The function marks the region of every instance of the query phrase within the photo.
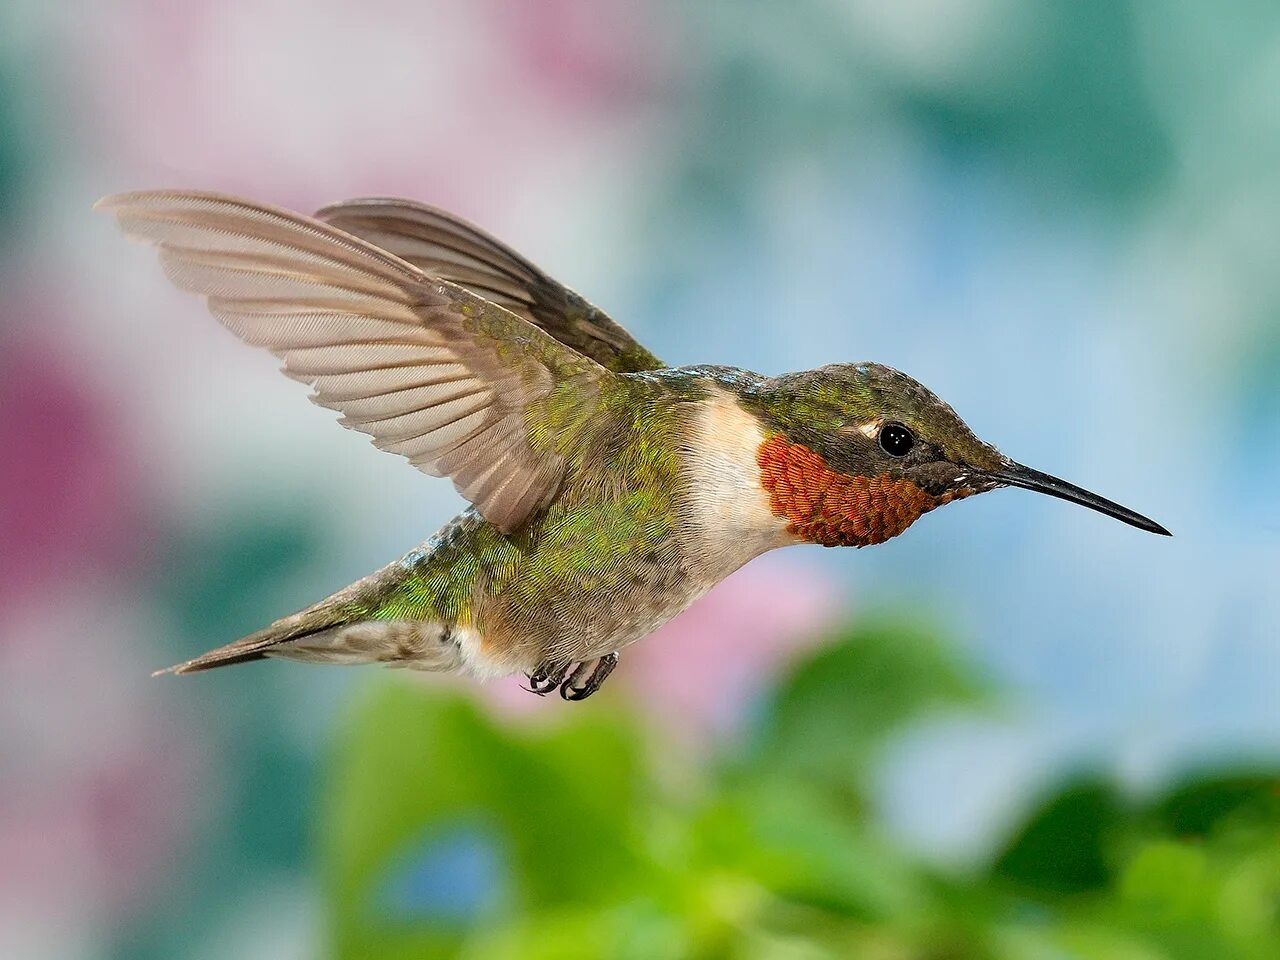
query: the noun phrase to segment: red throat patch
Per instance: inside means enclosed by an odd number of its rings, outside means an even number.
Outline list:
[[[933,496],[911,481],[884,474],[872,477],[852,476],[832,471],[820,455],[801,444],[794,444],[778,433],[761,444],[757,456],[763,487],[769,495],[773,514],[788,521],[788,531],[804,540],[828,546],[863,546],[881,543],[903,532],[922,514],[967,494],[962,491]]]

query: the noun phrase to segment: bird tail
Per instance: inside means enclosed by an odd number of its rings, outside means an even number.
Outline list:
[[[430,562],[440,534],[410,554],[308,608],[278,620],[263,629],[153,674],[185,674],[272,657],[316,663],[347,664],[377,663],[436,672],[450,672],[473,668],[475,632],[459,626],[456,617],[442,616],[439,611],[419,610],[407,619],[402,608],[387,605],[387,599],[420,566]],[[470,512],[455,520],[440,535],[480,522]]]
[[[280,655],[285,646],[328,634],[345,625],[347,619],[334,613],[325,614],[322,608],[310,608],[278,620],[266,627],[230,643],[206,652],[192,659],[154,672],[152,676],[193,673],[220,667],[262,659],[266,657]]]
[[[439,548],[465,537],[485,522],[474,509],[468,509],[415,550],[325,599],[231,643],[159,671],[154,676],[164,673],[193,673],[274,656],[311,663],[377,663],[443,673],[462,671],[477,673],[501,673],[507,669],[488,662],[478,650],[479,633],[458,623],[457,611],[446,612],[436,604],[407,604],[395,602],[407,583],[409,596],[420,595],[411,585],[429,578],[434,563],[444,569],[454,562],[451,556],[439,557]]]
[[[473,661],[475,654],[467,645],[472,634],[449,623],[427,620],[378,620],[363,618],[335,618],[330,623],[316,622],[312,611],[303,611],[238,640],[176,665],[157,671],[153,675],[194,673],[224,666],[267,658],[281,658],[305,662],[347,665],[376,664],[435,672],[494,672],[490,666],[480,670]]]

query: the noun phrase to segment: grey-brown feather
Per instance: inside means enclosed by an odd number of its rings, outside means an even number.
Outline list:
[[[217,319],[247,342],[268,349],[282,360],[285,374],[312,385],[315,402],[343,413],[342,424],[371,435],[379,448],[398,453],[428,474],[449,476],[463,495],[504,532],[516,529],[555,495],[563,472],[563,458],[552,449],[534,450],[525,421],[526,411],[568,378],[580,383],[584,400],[593,396],[592,381],[612,374],[516,315],[452,283],[427,276],[419,268],[333,226],[281,210],[215,194],[156,192],[116,196],[102,202],[129,234],[157,245],[168,277],[181,288],[206,296]]]
[[[366,198],[329,205],[316,212],[317,218],[362,238],[418,267],[427,275],[455,282],[498,304],[548,332],[559,341],[615,372],[633,372],[666,366],[604,312],[551,277],[506,244],[452,213],[413,201],[390,198]]]

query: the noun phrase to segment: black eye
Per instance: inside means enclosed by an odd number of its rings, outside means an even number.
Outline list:
[[[901,457],[906,455],[913,447],[915,439],[910,430],[898,423],[885,424],[879,434],[879,444],[885,452],[894,457]]]

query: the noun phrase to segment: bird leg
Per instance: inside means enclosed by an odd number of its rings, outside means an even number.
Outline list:
[[[544,696],[553,691],[563,683],[572,664],[568,661],[552,661],[548,660],[539,665],[534,672],[528,675],[530,684],[528,690],[540,696]]]
[[[595,659],[579,663],[560,685],[560,695],[567,701],[575,701],[584,700],[598,690],[617,665],[619,656],[615,651]]]

